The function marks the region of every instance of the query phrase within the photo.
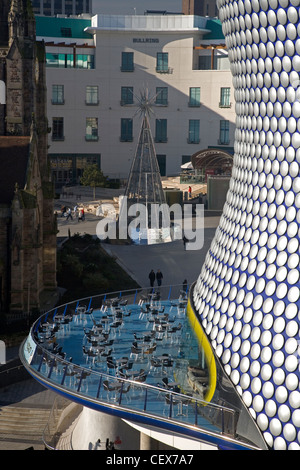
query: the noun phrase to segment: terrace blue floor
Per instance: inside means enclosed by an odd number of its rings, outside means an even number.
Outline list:
[[[229,431],[234,420],[232,411],[212,403],[205,402],[204,397],[209,384],[208,370],[204,355],[190,326],[186,316],[187,298],[182,291],[176,300],[170,300],[170,290],[162,289],[157,293],[137,292],[130,295],[109,298],[100,297],[74,302],[47,313],[37,321],[23,347],[23,361],[28,370],[37,380],[61,394],[92,408],[111,413],[139,422],[180,430],[189,435],[198,432],[220,436]]]

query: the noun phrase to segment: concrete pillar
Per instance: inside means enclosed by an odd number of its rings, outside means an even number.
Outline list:
[[[143,433],[140,433],[140,450],[159,450],[159,442],[151,437]]]

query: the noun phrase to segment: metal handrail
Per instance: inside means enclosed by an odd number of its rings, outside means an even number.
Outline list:
[[[24,368],[24,365],[23,364],[19,364],[19,365],[11,367],[7,369],[0,371],[0,375],[4,374],[8,374],[10,372]],[[3,365],[5,365],[4,363]]]
[[[182,399],[191,399],[196,403],[203,406],[208,406],[220,411],[236,414],[235,410],[214,403],[208,402],[202,399],[192,396],[173,391],[157,386],[150,384],[137,382],[137,381],[130,379],[118,377],[118,382],[134,385],[150,390],[160,391],[161,393]],[[59,359],[59,363],[63,366],[66,366],[64,372],[61,383],[59,385],[67,390],[70,388],[64,386],[64,384],[67,374],[68,367],[75,367],[78,373],[82,375],[84,371],[90,375],[95,375],[99,377],[99,382],[102,378],[109,380],[116,380],[116,377],[106,373],[98,371],[82,366],[73,363],[64,359]],[[40,365],[36,371],[43,377],[46,377],[39,371],[46,356],[51,356],[52,362],[57,361],[57,356],[39,345],[37,345],[43,353],[40,360]],[[46,378],[50,381],[53,370],[53,367],[50,367],[50,370]],[[79,383],[79,385],[75,391],[79,393],[81,388]]]
[[[103,379],[107,379],[111,381],[115,381],[116,377],[102,372],[94,371],[84,367],[75,365],[81,375],[85,371],[89,372],[91,376],[97,375],[99,378],[98,396],[93,397],[87,393],[82,393],[79,386],[72,388],[64,386],[65,374],[60,384],[51,380],[51,375],[46,381],[51,384],[55,383],[59,390],[64,390],[75,395],[79,398],[84,397],[109,408],[113,405],[114,409],[116,406],[121,410],[126,411],[130,411],[131,413],[158,419],[158,416],[147,411],[147,399],[149,391],[154,391],[169,397],[170,404],[168,413],[164,416],[162,412],[159,418],[161,421],[165,420],[176,425],[180,424],[186,427],[190,427],[206,430],[198,424],[199,408],[211,409],[220,412],[222,426],[219,432],[214,431],[210,431],[210,434],[224,436],[226,435],[234,440],[235,434],[235,428],[230,433],[225,427],[225,416],[228,415],[233,426],[235,423],[235,411],[229,408],[215,404],[206,402],[196,397],[183,394],[169,390],[165,390],[164,388],[144,383],[139,383],[133,380],[118,377],[118,381],[122,384],[126,383],[143,389],[144,395],[144,405],[139,409],[132,409],[126,404],[125,408],[122,398],[122,390],[118,400],[113,402],[99,398],[99,391],[103,383]],[[195,418],[193,423],[188,423],[173,417],[173,410],[176,403],[176,398],[180,401],[188,402],[195,405]],[[62,365],[70,366],[74,365],[68,361],[61,360]],[[45,378],[43,374],[36,374],[41,376]]]
[[[235,410],[213,403],[208,402],[204,400],[191,395],[184,394],[170,390],[167,390],[164,388],[150,384],[138,382],[134,380],[125,378],[117,377],[119,382],[129,384],[150,390],[154,390],[173,397],[177,397],[180,399],[190,399],[196,403],[203,406],[208,406],[220,411],[236,414]],[[74,366],[80,375],[83,375],[84,371],[90,375],[97,375],[103,384],[103,378],[109,380],[116,380],[116,377],[106,373],[98,371],[92,370],[83,366],[75,365],[71,362],[63,359],[60,360],[61,364],[66,366],[62,380],[59,385],[63,387],[67,373],[67,368]],[[52,360],[57,360],[57,356],[54,354],[52,354],[45,350],[48,355],[52,356]],[[74,389],[77,393],[80,393],[80,382],[76,390]],[[46,378],[50,381],[51,375],[51,370]],[[42,364],[43,360],[46,356],[42,356],[40,363]],[[121,403],[121,397],[118,402]],[[64,388],[69,389],[68,386]],[[41,373],[40,375],[44,377]],[[123,394],[121,392],[120,396]]]
[[[101,389],[104,380],[115,381],[116,377],[109,374],[91,369],[71,362],[58,356],[45,348],[37,342],[34,334],[43,319],[47,319],[53,315],[53,320],[57,313],[58,309],[66,314],[67,307],[77,305],[85,301],[89,302],[89,308],[93,299],[100,299],[113,298],[117,296],[124,298],[123,296],[134,295],[134,304],[137,298],[137,294],[145,291],[144,287],[120,292],[118,291],[91,297],[86,297],[73,302],[69,302],[51,310],[42,315],[31,327],[28,339],[35,344],[35,353],[29,365],[26,362],[24,355],[24,346],[27,340],[23,344],[20,351],[22,361],[26,367],[38,377],[41,377],[44,381],[56,386],[60,390],[64,390],[74,396],[86,398],[100,404],[105,407],[111,407],[111,402],[99,397]],[[193,425],[197,428],[202,429],[198,422],[199,410],[205,409],[220,413],[222,426],[219,432],[209,431],[218,435],[226,435],[233,439],[236,433],[235,424],[235,416],[236,412],[232,409],[191,396],[166,389],[146,383],[141,383],[134,380],[118,377],[117,379],[122,385],[121,391],[118,403],[114,402],[114,409],[117,404],[119,408],[130,412],[153,417],[157,419],[157,415],[147,411],[148,396],[152,392],[158,393],[169,398],[170,405],[168,419],[180,424],[184,426],[190,426],[191,423],[181,420],[172,418],[174,404],[179,402],[187,401],[195,406],[195,417]],[[144,402],[143,409],[130,408],[128,405],[124,406],[122,399],[124,383],[133,386],[137,386],[144,392]],[[98,389],[96,397],[90,395],[82,392],[81,387],[84,374],[98,379]],[[80,377],[77,387],[66,386],[65,381],[68,368],[75,368]],[[55,362],[64,368],[63,375],[60,383],[52,377]],[[41,372],[41,368],[46,358],[50,366],[46,374]],[[230,430],[225,429],[225,416],[231,418],[232,426]],[[168,296],[170,300],[171,291],[173,287],[179,288],[181,286],[163,286],[169,289]],[[36,359],[34,358],[39,358],[39,364],[35,363],[33,368],[33,363]],[[165,419],[161,412],[159,417],[160,421]],[[150,292],[148,287],[145,292]]]

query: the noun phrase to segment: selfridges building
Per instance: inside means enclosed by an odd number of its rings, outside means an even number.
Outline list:
[[[300,225],[300,179],[299,174],[300,152],[300,0],[216,0],[229,54],[235,90],[236,112],[235,152],[231,181],[221,219],[192,295],[192,306],[197,315],[223,370],[231,380],[238,394],[261,432],[267,446],[272,449],[300,449],[299,333],[300,313],[299,253]]]

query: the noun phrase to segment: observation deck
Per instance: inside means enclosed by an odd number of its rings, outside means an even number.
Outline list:
[[[113,293],[86,298],[62,305],[45,313],[32,325],[29,335],[20,348],[20,357],[28,372],[41,384],[68,399],[91,409],[114,415],[140,426],[154,427],[161,432],[169,432],[201,442],[228,449],[258,449],[259,445],[239,432],[239,419],[242,412],[235,406],[229,405],[219,391],[217,385],[217,371],[214,358],[199,335],[197,320],[193,313],[187,293],[181,290],[181,286],[161,286],[159,290],[145,289]],[[227,383],[227,397],[230,387]]]

